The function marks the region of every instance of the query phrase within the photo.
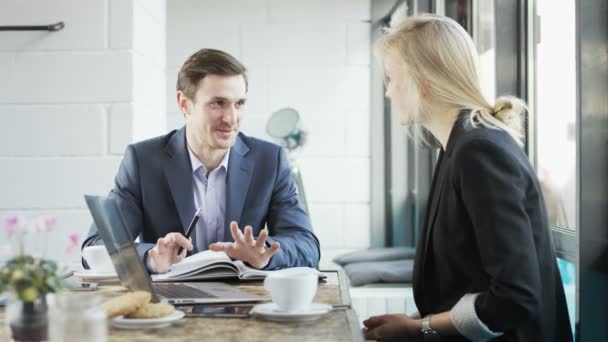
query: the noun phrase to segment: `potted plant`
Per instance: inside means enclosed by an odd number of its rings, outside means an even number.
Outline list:
[[[56,262],[44,258],[44,252],[36,256],[25,254],[25,235],[32,232],[33,238],[38,240],[51,230],[55,224],[55,219],[51,217],[40,217],[34,220],[28,225],[22,217],[12,216],[4,219],[4,230],[9,242],[16,240],[19,250],[17,255],[7,260],[0,268],[0,293],[4,292],[8,295],[6,309],[6,321],[9,335],[16,341],[43,341],[47,339],[47,309],[46,294],[56,292],[62,288],[62,282],[57,273],[58,269]],[[11,252],[12,243],[1,247],[2,254],[6,255]],[[73,241],[65,252],[69,252],[77,242],[77,238],[72,234],[69,238]],[[37,253],[46,249],[46,242],[44,248],[38,248]],[[40,247],[39,244],[32,244],[36,247]]]

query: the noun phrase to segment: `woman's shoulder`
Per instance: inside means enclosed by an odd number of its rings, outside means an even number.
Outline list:
[[[454,180],[473,182],[479,181],[479,177],[489,178],[498,177],[502,179],[510,179],[515,182],[521,182],[525,184],[534,179],[535,172],[522,148],[508,133],[500,130],[486,127],[478,127],[470,130],[459,136],[450,159],[451,171]]]
[[[455,140],[453,149],[455,154],[465,151],[482,147],[489,148],[493,148],[507,152],[523,152],[522,148],[513,138],[510,134],[502,129],[480,125],[472,126],[470,124],[466,124],[459,128],[459,133],[454,136]]]
[[[502,162],[515,163],[527,167],[528,161],[527,157],[523,149],[513,138],[509,133],[501,129],[478,125],[461,127],[459,132],[455,133],[451,155],[457,164],[459,160],[466,162]]]

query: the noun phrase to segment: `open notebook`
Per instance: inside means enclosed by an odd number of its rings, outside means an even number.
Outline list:
[[[225,252],[218,252],[207,250],[190,256],[178,263],[171,266],[170,270],[166,273],[152,275],[152,280],[157,282],[168,281],[203,280],[223,278],[237,278],[243,280],[258,280],[263,279],[272,272],[255,269],[245,265],[242,261],[236,260],[233,261]],[[323,274],[319,272],[319,277],[324,278]]]

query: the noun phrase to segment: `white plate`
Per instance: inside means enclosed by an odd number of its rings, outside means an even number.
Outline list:
[[[184,312],[179,310],[175,310],[174,312],[166,316],[159,318],[140,319],[138,318],[125,318],[122,316],[117,317],[112,320],[112,325],[117,328],[126,329],[140,329],[163,328],[169,326],[173,322],[179,320],[183,318],[185,314]]]
[[[74,276],[79,277],[83,281],[88,282],[92,282],[109,281],[118,280],[118,276],[115,272],[105,273],[96,272],[91,270],[82,270],[74,272]]]
[[[263,304],[259,304],[253,307],[252,314],[269,320],[282,322],[303,321],[312,321],[318,319],[332,311],[332,305],[317,303],[312,303],[309,309],[304,311],[289,312],[280,310],[275,303],[265,303]]]

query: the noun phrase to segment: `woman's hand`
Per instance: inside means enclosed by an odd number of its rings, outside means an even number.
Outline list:
[[[401,314],[387,314],[385,315],[375,316],[371,317],[363,322],[364,326],[363,331],[364,337],[369,340],[374,340],[390,338],[401,336],[415,336],[419,334],[421,330],[421,325],[420,320],[410,318],[409,316]]]

